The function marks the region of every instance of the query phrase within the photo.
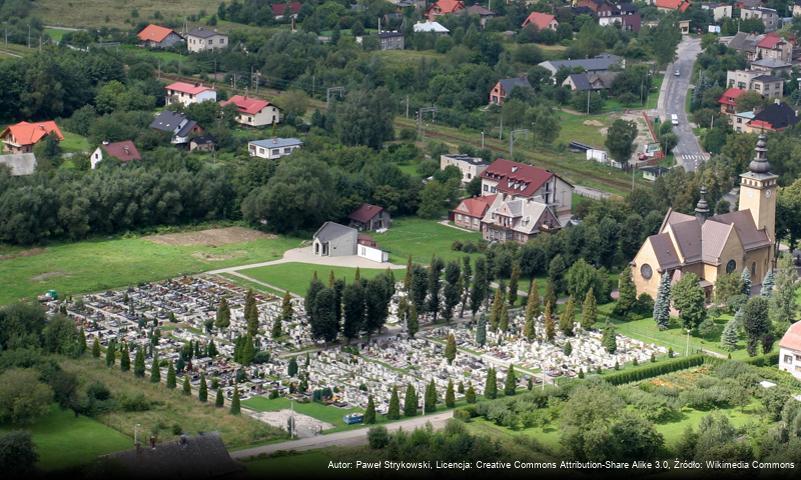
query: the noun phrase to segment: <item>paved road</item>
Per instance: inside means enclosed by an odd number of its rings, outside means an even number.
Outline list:
[[[231,452],[232,458],[240,460],[260,455],[269,455],[279,451],[302,451],[334,446],[350,446],[367,444],[367,435],[369,428],[364,428],[294,440],[260,446]],[[444,426],[448,419],[452,418],[452,410],[438,414],[404,420],[386,425],[388,431],[394,431],[401,429],[410,431],[423,426],[428,422],[435,428],[440,428]]]
[[[704,152],[692,130],[685,107],[686,99],[690,89],[690,79],[695,61],[701,50],[700,39],[685,36],[679,45],[677,51],[677,60],[666,68],[665,78],[663,82],[658,103],[659,116],[664,121],[670,121],[671,114],[677,114],[679,121],[679,125],[674,127],[674,132],[678,135],[679,141],[673,152],[678,164],[683,166],[686,171],[694,171],[698,165],[708,159],[708,155]],[[680,74],[677,78],[674,73],[678,69]]]

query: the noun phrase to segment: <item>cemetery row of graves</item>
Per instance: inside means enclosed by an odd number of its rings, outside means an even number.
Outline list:
[[[399,306],[406,295],[399,282],[389,305],[387,323],[379,333],[349,342],[342,340],[327,343],[314,338],[305,312],[303,299],[251,291],[220,276],[205,275],[178,278],[49,303],[51,311],[66,313],[84,331],[89,346],[96,342],[104,349],[113,348],[132,358],[142,352],[147,370],[152,370],[155,358],[163,380],[174,369],[179,386],[187,380],[195,392],[208,378],[210,399],[220,390],[229,403],[235,395],[242,400],[257,397],[286,397],[298,402],[318,402],[347,411],[366,408],[372,396],[377,413],[387,414],[393,386],[402,392],[409,384],[422,393],[433,380],[440,403],[449,385],[459,385],[456,400],[464,398],[467,390],[483,393],[489,376],[504,379],[514,365],[516,388],[554,382],[556,378],[651,361],[668,353],[665,348],[616,334],[616,348],[610,353],[601,332],[576,326],[572,332],[557,331],[549,341],[541,337],[529,341],[524,334],[525,324],[523,309],[511,309],[506,331],[488,328],[470,315],[436,323],[421,315],[419,331],[412,337],[399,317]],[[542,314],[535,321],[534,329],[542,333],[546,328]],[[229,314],[220,319],[220,303],[226,303]],[[476,318],[487,315],[482,305]],[[455,351],[448,352],[448,343],[456,344]],[[477,340],[477,329],[485,331]]]

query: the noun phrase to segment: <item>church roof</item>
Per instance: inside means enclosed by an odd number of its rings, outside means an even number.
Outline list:
[[[733,224],[736,231],[746,251],[766,246],[772,244],[766,232],[757,228],[750,211],[746,210],[740,210],[733,212],[712,216],[709,220],[727,224]]]

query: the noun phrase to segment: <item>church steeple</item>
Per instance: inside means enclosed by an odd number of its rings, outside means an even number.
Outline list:
[[[749,172],[756,174],[769,174],[771,167],[767,159],[767,152],[766,137],[764,134],[760,134],[755,149],[755,157],[749,164]]]
[[[764,229],[771,241],[775,241],[776,194],[778,187],[778,176],[771,173],[771,167],[767,157],[766,135],[759,135],[755,150],[755,156],[748,166],[748,171],[740,175],[741,179],[739,201],[739,210],[749,210],[757,229]]]
[[[699,223],[703,224],[708,217],[710,212],[708,203],[705,198],[707,191],[704,185],[702,185],[700,191],[700,197],[695,209],[695,215]]]

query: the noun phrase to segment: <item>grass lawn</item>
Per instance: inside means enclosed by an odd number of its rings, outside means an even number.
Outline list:
[[[49,36],[52,40],[56,42],[60,42],[65,34],[69,32],[69,30],[62,29],[58,28],[45,28],[44,33]]]
[[[5,258],[0,257],[0,305],[22,298],[29,298],[53,288],[63,295],[85,293],[174,277],[183,274],[191,274],[213,269],[276,259],[281,257],[285,250],[299,246],[300,239],[282,237],[266,238],[239,243],[233,243],[214,247],[200,244],[184,245],[154,243],[148,237],[95,239],[74,243],[64,243],[25,250],[14,247],[0,249]]]
[[[703,411],[693,409],[685,407],[682,411],[682,419],[678,421],[655,425],[656,430],[664,436],[666,447],[673,447],[680,439],[685,429],[689,426],[696,430],[702,418],[713,412],[722,413],[730,419],[733,426],[737,428],[741,427],[750,421],[757,419],[753,414],[754,406],[750,406],[734,408]]]
[[[434,254],[446,260],[455,259],[460,259],[466,254],[462,252],[450,250],[454,240],[477,243],[481,238],[480,232],[469,232],[439,224],[435,221],[409,217],[394,220],[390,229],[386,233],[372,235],[381,248],[390,252],[390,262],[401,264],[405,264],[410,254],[417,263],[428,264]]]
[[[433,51],[401,50],[386,50],[384,51],[377,51],[372,54],[384,60],[387,65],[398,66],[402,66],[410,64],[418,64],[422,58],[429,62],[435,60],[443,61],[448,57],[444,54],[437,53]]]
[[[355,268],[320,265],[292,262],[281,264],[244,270],[239,273],[282,289],[286,289],[300,295],[305,295],[310,281],[315,270],[320,280],[327,284],[329,272],[333,271],[336,278],[345,278],[347,282],[351,282],[356,272]],[[360,275],[364,278],[371,278],[386,271],[386,269],[360,269]],[[396,281],[402,280],[405,270],[393,270]]]
[[[341,408],[334,406],[329,406],[314,402],[306,403],[293,402],[294,410],[299,413],[333,425],[336,428],[327,430],[327,432],[341,429],[362,427],[362,424],[350,426],[345,424],[342,417],[349,413],[361,413],[364,411],[359,408]],[[264,397],[253,397],[242,402],[242,406],[261,412],[286,410],[290,409],[290,399],[283,397],[272,399]]]
[[[91,8],[82,8],[82,4],[74,0],[37,0],[37,16],[42,19],[45,24],[75,27],[115,27],[125,29],[131,29],[132,25],[125,21],[133,21],[134,26],[141,21],[147,21],[151,20],[155,23],[165,22],[154,18],[155,12],[159,11],[164,19],[173,20],[183,20],[186,16],[196,14],[203,10],[209,13],[215,12],[219,4],[218,0],[173,0],[169,2],[160,2],[156,0],[133,0],[124,2],[117,0],[96,0],[91,3]],[[137,9],[138,17],[132,19],[131,14],[133,9]]]
[[[604,148],[605,135],[601,133],[601,129],[609,127],[611,123],[607,115],[595,115],[588,117],[584,115],[578,115],[560,110],[558,113],[560,120],[560,130],[557,142],[561,142],[567,144],[572,141],[577,141],[591,145],[600,148]],[[584,122],[599,122],[603,125],[588,125]]]
[[[91,418],[83,416],[76,417],[71,410],[63,410],[54,405],[49,414],[25,429],[30,431],[39,455],[38,467],[44,470],[55,470],[68,468],[86,464],[94,460],[97,456],[133,447],[133,439]],[[13,428],[2,426],[0,432],[10,430]]]
[[[64,136],[64,140],[60,142],[60,146],[65,153],[84,153],[89,151],[90,147],[89,143],[86,137],[67,131],[62,131]]]
[[[188,60],[188,56],[172,52],[163,51],[146,49],[131,45],[121,45],[120,49],[127,53],[132,53],[138,56],[154,58],[166,62],[180,62]]]

